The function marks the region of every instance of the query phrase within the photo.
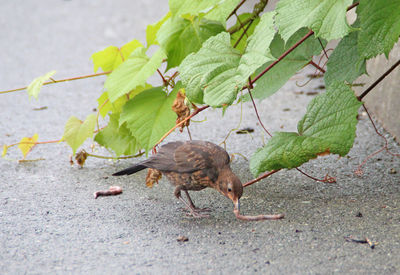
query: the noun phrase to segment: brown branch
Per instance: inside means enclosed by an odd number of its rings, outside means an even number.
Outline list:
[[[236,12],[246,1],[247,0],[242,0],[234,9],[229,15],[226,20],[227,20],[236,13]]]
[[[250,27],[254,21],[253,19],[251,20],[250,20],[247,26],[244,30],[240,37],[238,39],[235,43],[233,47],[236,48],[238,44],[239,44],[241,40],[244,36],[245,35],[247,35],[247,32]]]
[[[248,89],[249,94],[252,102],[253,104],[254,109],[258,120],[260,124],[266,133],[271,137],[273,136],[269,133],[269,132],[265,127],[260,118],[256,105],[251,92],[251,89]],[[251,81],[249,81],[249,82],[252,87]]]

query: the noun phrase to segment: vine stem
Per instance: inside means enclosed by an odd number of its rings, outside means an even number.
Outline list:
[[[140,152],[135,155],[128,156],[112,157],[103,156],[89,153],[84,150],[83,151],[88,155],[86,156],[96,157],[94,158],[109,159],[124,159],[135,158],[141,156],[146,152],[142,151],[144,152]]]
[[[277,169],[279,170],[274,170],[267,172],[256,178],[243,184],[243,187],[246,187],[255,183],[277,172],[281,170],[282,169]]]
[[[92,74],[81,76],[69,78],[58,80],[53,79],[50,81],[45,82],[44,81],[43,86],[46,85],[58,83],[63,82],[76,80],[89,78],[104,75],[109,74],[113,71],[106,71],[108,72],[104,72]],[[28,86],[27,86],[19,88],[10,90],[2,91],[0,91],[0,94],[4,94],[13,92],[18,91],[24,90],[28,88]]]
[[[227,20],[236,13],[236,11],[248,0],[242,0],[234,9],[229,15],[227,18]]]

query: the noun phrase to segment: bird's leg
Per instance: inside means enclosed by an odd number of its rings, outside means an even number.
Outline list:
[[[209,208],[199,208],[195,206],[187,190],[184,190],[185,193],[187,197],[188,201],[188,202],[190,205],[193,210],[194,208],[194,211],[199,212],[211,212],[211,209]]]
[[[175,189],[174,194],[178,199],[182,201],[190,212],[191,215],[196,218],[209,217],[209,215],[205,214],[199,213],[199,211],[196,211],[196,209],[193,203],[190,198],[190,201],[190,202],[185,201],[181,196],[181,191],[182,187],[181,186],[177,186]],[[187,192],[186,190],[183,191]],[[187,197],[189,198],[191,197]]]

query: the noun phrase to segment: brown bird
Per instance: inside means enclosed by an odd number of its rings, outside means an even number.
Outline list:
[[[249,220],[279,219],[284,216],[280,214],[276,215],[244,216],[239,213],[240,204],[239,200],[243,192],[243,187],[241,181],[232,171],[230,167],[230,158],[227,152],[222,148],[210,142],[204,141],[178,141],[168,143],[162,146],[158,152],[146,160],[126,169],[113,174],[113,176],[128,175],[132,174],[147,168],[156,169],[166,176],[175,187],[174,195],[184,203],[194,217],[204,217],[209,216],[201,213],[210,210],[197,208],[191,199],[188,192],[189,190],[198,191],[208,187],[214,188],[231,200],[234,204],[234,213],[238,219]],[[181,190],[187,195],[187,201],[181,197]]]

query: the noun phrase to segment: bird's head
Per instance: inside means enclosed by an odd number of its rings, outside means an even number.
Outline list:
[[[225,196],[231,200],[234,204],[235,209],[239,210],[240,206],[240,197],[242,196],[243,190],[243,186],[240,180],[231,170],[232,169],[224,169],[224,170],[220,172],[218,180],[219,184],[218,183],[217,189]]]

